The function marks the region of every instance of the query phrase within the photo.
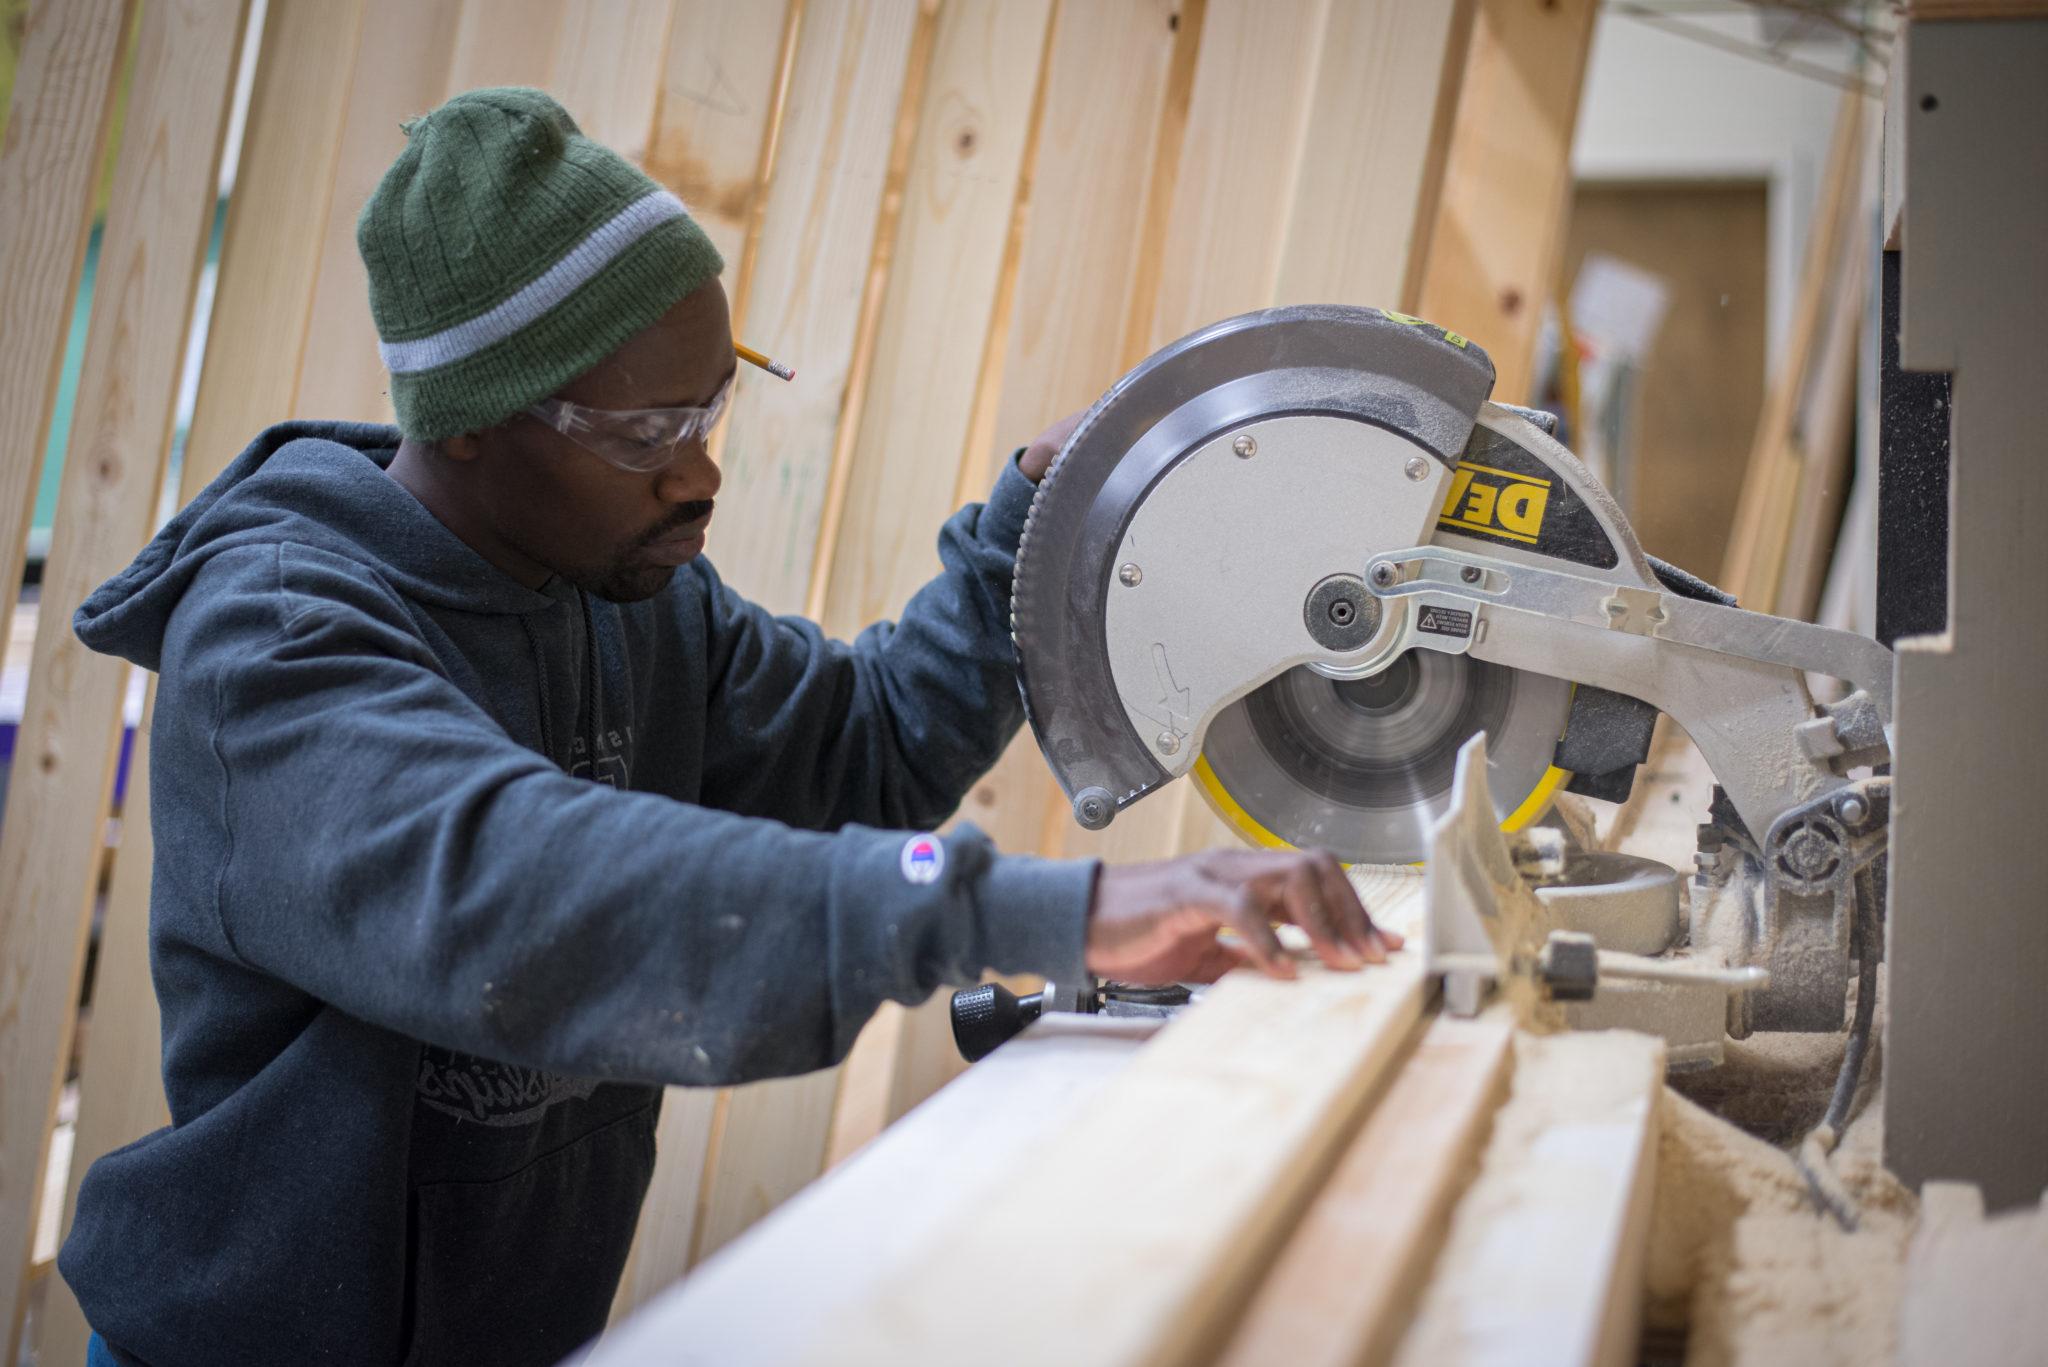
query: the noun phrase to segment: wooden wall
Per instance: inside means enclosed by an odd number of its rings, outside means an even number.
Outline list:
[[[737,335],[798,367],[793,387],[745,371],[716,449],[727,478],[713,554],[727,580],[775,610],[809,612],[840,633],[892,612],[937,568],[933,535],[951,508],[985,490],[1006,454],[1160,345],[1222,316],[1275,303],[1321,300],[1422,308],[1489,347],[1507,377],[1524,376],[1560,240],[1570,136],[1595,4],[1584,0],[270,0],[252,24],[249,0],[33,0],[0,160],[0,552],[0,601],[13,602],[26,521],[122,62],[133,61],[79,393],[0,851],[0,1267],[0,1330],[19,1325],[36,1203],[95,903],[105,906],[100,975],[65,1215],[85,1163],[163,1119],[144,937],[149,861],[145,746],[139,746],[111,873],[102,841],[121,733],[122,667],[80,649],[65,626],[80,597],[130,558],[152,528],[244,32],[257,45],[255,75],[178,499],[190,498],[262,426],[290,415],[379,419],[389,415],[351,229],[358,206],[402,143],[399,120],[477,84],[536,83],[689,202],[725,253]],[[843,1070],[718,1093],[672,1091],[661,1122],[661,1163],[619,1303],[634,1305],[731,1237],[956,1071],[940,1005],[881,1015]],[[1010,848],[1141,858],[1219,837],[1207,817],[1164,795],[1102,837],[1080,834],[1026,738],[969,798],[963,812]],[[53,1276],[41,1333],[49,1362],[78,1362],[85,1326]]]

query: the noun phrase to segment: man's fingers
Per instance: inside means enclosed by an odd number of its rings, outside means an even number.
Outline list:
[[[1300,860],[1282,878],[1280,889],[1285,917],[1305,931],[1316,954],[1327,966],[1337,969],[1351,969],[1360,966],[1361,951],[1352,945],[1337,923],[1336,914],[1313,860]]]
[[[1384,962],[1388,947],[1375,936],[1371,918],[1339,862],[1325,852],[1314,856],[1314,870],[1325,899],[1332,909],[1341,936],[1358,957],[1369,963]]]
[[[1225,923],[1259,971],[1276,978],[1291,979],[1297,976],[1294,964],[1287,955],[1269,921],[1265,900],[1248,883],[1233,887],[1226,884],[1216,884],[1212,904],[1224,912]]]

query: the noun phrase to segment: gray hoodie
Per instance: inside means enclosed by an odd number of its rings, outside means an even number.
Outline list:
[[[1010,574],[1033,486],[1010,467],[986,506],[963,509],[940,534],[941,571],[902,614],[845,645],[746,603],[700,558],[641,604],[599,602],[558,581],[530,591],[477,556],[385,473],[399,434],[371,425],[289,424],[268,430],[76,615],[80,640],[162,674],[150,752],[155,864],[150,935],[172,1125],[93,1164],[60,1265],[91,1321],[124,1359],[158,1367],[267,1361],[552,1363],[602,1327],[653,1161],[660,1084],[711,1085],[803,1072],[839,1061],[881,1001],[912,1002],[990,969],[1078,977],[1094,865],[999,855],[972,827],[925,839],[998,755],[1021,718],[1007,633]]]

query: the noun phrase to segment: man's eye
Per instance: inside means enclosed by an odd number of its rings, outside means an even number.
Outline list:
[[[646,448],[662,447],[673,443],[675,423],[661,416],[650,415],[630,421],[624,426],[622,434],[636,444]]]

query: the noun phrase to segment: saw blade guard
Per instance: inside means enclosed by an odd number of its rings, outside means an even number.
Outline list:
[[[1298,636],[1302,609],[1299,589],[1281,575],[1205,573],[1203,555],[1235,546],[1242,556],[1262,554],[1242,524],[1270,501],[1251,498],[1253,476],[1292,491],[1287,517],[1314,519],[1330,501],[1284,471],[1318,471],[1356,493],[1359,480],[1391,494],[1363,506],[1396,505],[1385,538],[1419,540],[1427,533],[1494,380],[1492,365],[1479,346],[1415,319],[1377,309],[1318,305],[1266,310],[1223,321],[1166,347],[1124,377],[1090,410],[1050,468],[1034,500],[1020,546],[1011,605],[1023,703],[1041,749],[1084,826],[1096,827],[1194,765],[1209,718],[1177,706],[1189,674],[1212,668],[1220,679],[1259,665],[1231,697],[1321,650],[1312,640],[1266,660],[1273,647],[1225,630],[1221,649],[1173,652],[1152,620],[1268,621],[1275,616],[1236,599],[1282,583]],[[1144,538],[1142,517],[1205,528],[1206,538]],[[1282,524],[1278,545],[1323,544],[1291,524]],[[1134,520],[1146,549],[1144,558],[1131,556]],[[1197,501],[1189,507],[1168,507],[1176,490]],[[1113,655],[1111,617],[1122,614]],[[1128,592],[1149,581],[1151,594]]]

